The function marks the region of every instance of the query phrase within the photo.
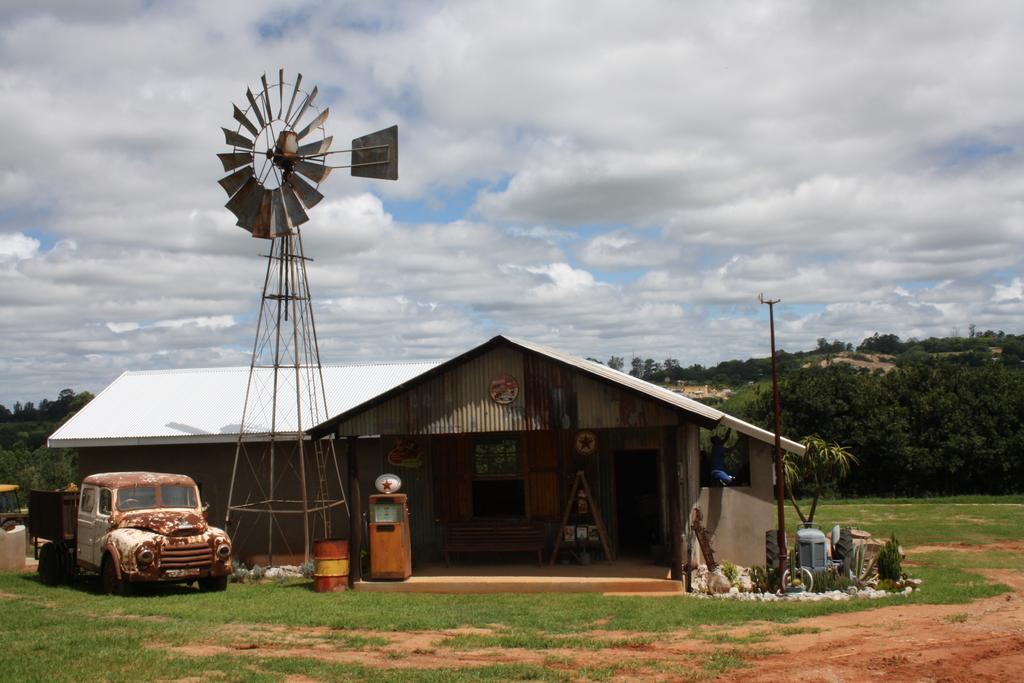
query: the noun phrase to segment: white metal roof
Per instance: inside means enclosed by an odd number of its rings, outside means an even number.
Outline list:
[[[249,367],[220,368],[147,371],[126,371],[51,436],[47,442],[50,447],[79,447],[113,445],[233,442],[237,440],[245,400]],[[327,415],[311,415],[305,405],[301,428],[305,429],[332,415],[337,415],[439,365],[438,361],[322,366]],[[276,432],[296,431],[298,426],[294,395],[280,391],[276,419]],[[269,432],[271,406],[250,400],[250,413],[246,419],[246,433]],[[266,371],[257,378],[256,384],[265,386],[272,374]]]

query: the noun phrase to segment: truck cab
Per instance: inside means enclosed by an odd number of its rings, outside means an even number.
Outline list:
[[[56,584],[81,571],[100,574],[105,592],[124,594],[135,584],[144,583],[197,581],[202,590],[224,590],[231,570],[231,542],[225,531],[208,525],[195,481],[184,475],[143,472],[118,472],[91,475],[83,480],[77,496],[77,513],[73,524],[64,510],[63,524],[56,520],[62,517],[59,499],[36,494],[52,493],[33,491],[33,518],[37,516],[36,507],[42,506],[39,529],[33,529],[33,535],[51,539],[40,551],[39,572],[44,583]],[[62,506],[68,508],[67,493]]]

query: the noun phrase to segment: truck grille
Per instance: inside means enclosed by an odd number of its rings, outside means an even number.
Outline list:
[[[184,545],[164,546],[161,553],[160,564],[162,569],[198,568],[211,566],[213,561],[213,551],[207,543],[194,543]]]

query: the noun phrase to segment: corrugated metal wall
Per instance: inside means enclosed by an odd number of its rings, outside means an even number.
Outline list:
[[[535,354],[508,347],[498,347],[398,395],[340,424],[338,435],[481,433],[565,429],[672,426],[679,423],[678,413],[656,401],[646,399],[634,392],[597,381],[580,372]],[[489,391],[492,381],[505,374],[513,376],[521,386],[518,397],[511,404],[498,404],[491,399]]]

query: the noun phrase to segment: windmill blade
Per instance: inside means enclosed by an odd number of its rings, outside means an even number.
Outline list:
[[[261,128],[264,128],[266,125],[259,107],[251,90],[252,89],[247,88],[246,95],[251,107],[250,111],[254,113]]]
[[[309,178],[318,184],[322,182],[331,173],[331,168],[325,165],[303,160],[300,160],[293,163],[293,170]]]
[[[289,125],[294,128],[302,118],[308,108],[314,101],[318,93],[318,89],[315,85],[313,89],[305,99],[294,119],[289,122]]]
[[[269,89],[265,72],[261,77],[263,88],[263,99],[265,107],[266,107],[267,121],[273,121],[274,117],[272,111],[269,95]]]
[[[252,155],[248,153],[221,153],[216,155],[221,161],[225,172],[233,170],[244,165],[252,164],[253,159]]]
[[[225,205],[237,218],[236,225],[251,231],[257,215],[262,197],[263,188],[255,176],[251,176],[243,186]]]
[[[312,131],[322,126],[328,117],[329,115],[329,108],[325,109],[304,128],[297,134],[297,140],[301,140]]]
[[[252,149],[254,144],[252,140],[234,131],[222,127],[222,131],[224,132],[226,144],[245,149]]]
[[[245,166],[231,174],[218,181],[230,198],[242,188],[250,178],[254,177],[253,168],[250,166]]]
[[[322,200],[323,196],[316,188],[308,183],[300,176],[291,173],[285,182],[292,188],[298,198],[306,209],[310,209]]]
[[[292,233],[285,207],[283,193],[280,188],[271,191],[270,230],[271,237],[276,237]]]
[[[252,233],[253,237],[271,239],[272,196],[273,192],[270,190],[262,190],[258,207],[255,219],[252,225]]]
[[[283,104],[284,80],[284,70],[282,67],[279,71],[279,113],[284,111]]]
[[[333,140],[333,136],[329,136],[319,141],[316,141],[302,145],[297,148],[297,155],[300,157],[305,157],[321,155],[329,151],[331,145]]]
[[[234,108],[233,117],[255,137],[259,135],[259,130],[253,125],[242,111],[235,105],[233,105]]]
[[[302,79],[302,74],[298,73],[296,82],[295,82],[288,109],[284,119],[286,123],[290,120],[291,114],[300,86]]]
[[[287,185],[282,185],[280,189],[282,195],[290,227],[296,227],[308,221],[308,216],[305,211],[293,188]]]

